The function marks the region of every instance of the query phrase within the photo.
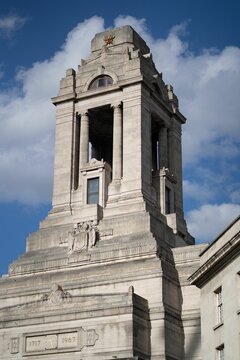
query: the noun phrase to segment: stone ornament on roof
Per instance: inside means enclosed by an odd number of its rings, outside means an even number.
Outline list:
[[[113,44],[113,42],[114,38],[116,37],[110,34],[109,34],[104,37],[104,41],[106,46]]]

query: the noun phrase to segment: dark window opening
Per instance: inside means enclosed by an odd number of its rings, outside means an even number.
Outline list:
[[[89,140],[90,144],[89,149],[89,159],[94,158],[100,161],[103,159],[106,162],[112,167],[112,158],[113,150],[112,152],[113,142],[113,109],[109,106],[105,106],[90,110],[89,136]]]
[[[159,154],[160,156],[159,150],[160,152],[159,145],[159,127],[156,121],[152,120],[152,127],[151,125],[152,131],[151,136],[152,154],[152,169],[153,171],[161,169],[160,168],[160,159]]]
[[[87,204],[98,204],[99,202],[99,179],[98,177],[96,178],[88,179],[87,182]]]
[[[74,125],[75,127],[74,147],[74,157],[73,162],[74,160],[73,173],[73,188],[76,189],[78,188],[79,178],[79,148],[80,130],[80,118],[76,113],[76,117]]]
[[[165,214],[170,214],[171,212],[171,188],[170,190],[167,186],[165,189]]]
[[[160,169],[160,165],[159,150],[159,140],[155,138],[152,138],[152,170],[158,170]]]
[[[223,309],[222,292],[222,287],[220,287],[215,291],[217,302],[217,321],[218,323],[222,323],[223,321]]]
[[[151,125],[151,135],[152,157],[152,170],[154,171],[162,169],[163,167],[168,168],[169,166],[169,132],[165,124],[161,120],[156,118],[152,118]]]
[[[110,76],[106,75],[103,75],[98,77],[92,81],[89,87],[90,90],[95,89],[97,89],[101,87],[105,87],[109,85],[113,84],[113,80]]]

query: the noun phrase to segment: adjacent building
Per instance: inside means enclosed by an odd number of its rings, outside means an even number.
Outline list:
[[[201,311],[201,330],[202,356],[203,360],[220,359],[218,360],[227,359],[236,360],[240,359],[240,263],[239,259],[240,249],[240,217],[238,217],[206,248],[200,253],[200,268],[190,277],[191,283],[197,286],[201,289],[201,301],[200,305]]]

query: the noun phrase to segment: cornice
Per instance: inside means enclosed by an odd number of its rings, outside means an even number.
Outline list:
[[[74,101],[76,97],[76,93],[74,92],[72,92],[72,93],[64,95],[61,95],[54,97],[51,99],[53,104],[56,105],[56,104],[68,101]]]
[[[200,288],[206,283],[215,275],[225,266],[237,256],[239,255],[240,251],[240,231],[234,236],[209,258],[197,271],[192,274],[189,278],[190,283],[199,287]]]

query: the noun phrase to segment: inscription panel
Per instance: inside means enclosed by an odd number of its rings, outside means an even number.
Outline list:
[[[71,333],[63,334],[59,334],[58,337],[58,347],[59,349],[68,348],[77,347],[78,343],[78,336],[77,332],[73,332]]]
[[[25,349],[26,353],[38,352],[42,352],[47,350],[62,349],[76,348],[78,345],[78,333],[77,331],[69,333],[53,334],[38,336],[27,336],[26,339],[26,347]]]
[[[24,356],[36,354],[40,354],[56,352],[75,351],[79,351],[85,346],[94,346],[98,338],[98,334],[96,333],[94,329],[85,330],[81,328],[80,329],[76,329],[67,332],[65,331],[51,333],[39,334],[25,334],[24,339]]]
[[[26,352],[30,352],[39,351],[45,350],[45,336],[35,336],[31,337],[27,337],[26,340]]]

